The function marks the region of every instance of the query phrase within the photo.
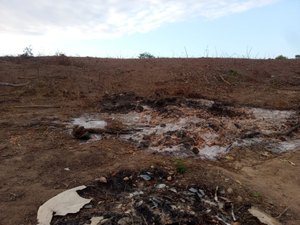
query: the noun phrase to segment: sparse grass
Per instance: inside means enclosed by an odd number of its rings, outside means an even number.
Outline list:
[[[236,71],[232,69],[231,68],[228,72],[228,75],[234,77],[240,76],[238,75],[240,74]]]
[[[187,167],[183,161],[184,160],[178,159],[175,161],[175,164],[177,173],[183,174],[187,171]]]
[[[262,198],[262,194],[259,192],[256,191],[252,193],[252,196],[258,199],[261,199]]]

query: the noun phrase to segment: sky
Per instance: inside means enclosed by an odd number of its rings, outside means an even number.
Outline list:
[[[0,0],[0,55],[21,55],[24,48],[30,46],[33,51],[34,55],[53,55],[57,53],[63,53],[70,56],[89,56],[102,57],[133,58],[144,52],[148,52],[157,57],[232,57],[255,58],[272,58],[282,54],[293,59],[296,54],[300,54],[300,0],[51,0]]]

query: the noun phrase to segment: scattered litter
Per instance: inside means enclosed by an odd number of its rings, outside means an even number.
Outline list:
[[[257,208],[256,207],[252,207],[248,210],[250,214],[254,216],[261,222],[268,225],[282,225],[281,223],[274,218]]]
[[[247,203],[229,199],[225,190],[219,187],[212,189],[205,185],[195,184],[191,186],[185,186],[168,183],[168,186],[162,182],[167,180],[167,176],[168,172],[163,169],[155,167],[150,169],[143,170],[142,174],[151,174],[151,182],[145,182],[140,178],[141,172],[135,172],[126,170],[122,170],[107,177],[107,183],[102,183],[95,181],[85,188],[78,192],[83,199],[88,200],[85,208],[81,203],[74,215],[57,216],[60,214],[54,214],[51,223],[52,225],[67,224],[119,224],[142,225],[155,224],[159,225],[170,224],[213,224],[220,225],[231,224],[239,225],[241,224],[262,225],[257,219],[248,212],[249,206]],[[130,177],[130,181],[124,181],[124,177]],[[89,205],[89,199],[92,199]]]
[[[41,206],[39,208],[37,216],[38,225],[50,225],[53,215],[58,216],[64,216],[70,213],[75,213],[79,212],[81,208],[85,206],[86,204],[90,203],[91,199],[87,199],[83,198],[78,195],[77,191],[86,189],[86,186],[80,186],[63,192],[57,195],[46,202]]]

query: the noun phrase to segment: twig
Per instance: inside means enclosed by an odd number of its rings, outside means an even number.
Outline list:
[[[291,136],[291,134],[297,131],[300,127],[300,123],[298,123],[298,124],[286,131],[278,132],[275,133],[275,135],[280,136],[284,135],[285,136]]]
[[[225,80],[223,76],[219,74],[220,79],[224,82],[229,85],[231,85],[231,83],[226,80]]]
[[[218,216],[215,216],[215,218],[226,225],[232,225],[228,223],[223,219]]]
[[[204,73],[203,76],[207,83],[210,84],[210,82],[209,82],[207,77]]]
[[[60,108],[60,106],[52,105],[28,105],[24,106],[14,106],[14,108]]]
[[[134,132],[140,131],[142,129],[130,129],[116,130],[100,129],[90,128],[86,128],[88,129],[84,129],[90,133],[99,134],[108,134],[115,135],[130,134]]]
[[[144,216],[142,214],[142,217],[146,225],[148,225],[148,224]]]
[[[4,86],[15,87],[20,87],[28,85],[30,82],[23,83],[17,84],[10,83],[4,82],[0,82],[0,86]]]
[[[185,52],[186,54],[186,58],[189,58],[186,47],[184,47]]]
[[[236,221],[236,218],[234,212],[234,206],[232,202],[231,205],[231,212],[233,220],[234,221]]]
[[[229,152],[233,147],[233,143],[232,143],[226,148],[225,152]]]
[[[284,215],[289,209],[289,207],[286,207],[283,211],[283,212],[279,214],[276,218],[278,219]]]
[[[217,196],[218,189],[219,187],[217,185],[216,189],[214,199],[217,203],[218,201],[218,194]]]
[[[286,136],[290,136],[292,133],[297,131],[300,127],[300,123],[298,124],[297,125],[293,127],[289,130],[286,132]]]

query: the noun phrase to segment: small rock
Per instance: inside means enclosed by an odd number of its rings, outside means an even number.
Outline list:
[[[124,181],[128,181],[129,179],[129,177],[124,177],[123,179]]]
[[[230,225],[241,225],[241,223],[239,222],[234,222]]]
[[[233,193],[233,189],[232,188],[228,188],[227,191],[228,194],[232,194]]]
[[[107,179],[104,177],[100,177],[100,178],[96,180],[102,183],[107,183]]]
[[[100,224],[98,223],[97,225],[101,225],[106,223],[112,219],[110,218],[108,219],[104,219],[100,221]]]
[[[193,153],[197,155],[199,154],[199,149],[195,147],[193,147],[192,150]]]
[[[147,141],[141,141],[139,145],[140,148],[148,148],[150,145],[150,141],[146,140]]]
[[[70,171],[70,168],[64,168],[65,171]]]
[[[166,184],[159,184],[155,187],[158,189],[162,189],[166,188]]]
[[[237,199],[238,202],[243,202],[243,198],[240,196],[238,196]]]
[[[121,218],[118,222],[119,225],[127,225],[132,223],[131,219],[128,217],[125,217]]]
[[[169,190],[175,193],[177,193],[177,190],[174,188],[170,188]]]
[[[148,140],[148,142],[151,138],[151,136],[149,135],[144,135],[143,138],[143,140]]]
[[[141,175],[140,176],[140,177],[147,181],[151,180],[151,177],[149,175],[143,174]]]
[[[89,224],[85,223],[84,225],[98,225],[103,224],[104,217],[100,216],[102,217],[92,217],[90,220],[91,223]]]
[[[205,192],[201,189],[198,189],[199,192],[201,196],[205,196]]]
[[[144,203],[142,199],[141,201],[140,201],[136,203],[136,207],[139,207]]]
[[[87,140],[91,138],[91,136],[89,132],[82,126],[75,125],[72,131],[72,134],[74,138],[78,139]]]
[[[170,177],[169,175],[167,178],[168,181],[171,181],[172,179],[171,175]]]
[[[136,107],[136,111],[139,112],[139,113],[144,111],[144,110],[143,106],[139,105]]]
[[[192,193],[197,193],[198,191],[198,190],[194,188],[190,188],[189,191]]]
[[[124,204],[119,204],[115,207],[118,209],[121,209],[123,205]]]
[[[84,206],[85,209],[89,209],[93,208],[93,206],[89,204],[89,205]]]
[[[142,195],[145,193],[142,191],[136,191],[134,192],[129,194],[129,198],[134,198],[132,197]]]
[[[225,195],[226,193],[227,192],[223,189],[221,189],[220,192],[220,194]]]

